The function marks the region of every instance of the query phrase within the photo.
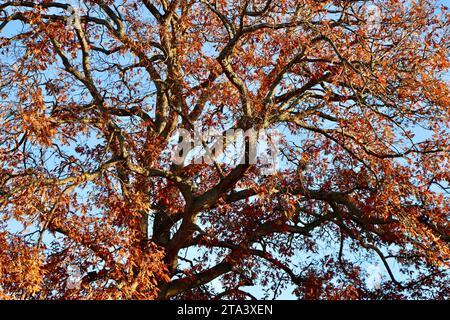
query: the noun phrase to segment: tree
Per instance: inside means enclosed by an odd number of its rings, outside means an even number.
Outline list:
[[[148,0],[14,1],[0,3],[0,114],[1,118],[0,141],[0,293],[2,298],[43,299],[111,298],[154,299],[185,298],[191,299],[252,298],[255,293],[248,286],[262,288],[268,298],[294,288],[299,298],[341,299],[450,298],[449,277],[450,91],[445,77],[450,65],[450,14],[434,1],[226,0]],[[278,131],[281,135],[278,145],[280,165],[274,174],[264,174],[265,164],[250,161],[251,143],[244,139],[244,160],[234,165],[213,157],[212,161],[190,162],[183,152],[184,163],[174,162],[170,152],[176,130],[225,132],[229,129]],[[375,286],[364,281],[368,264],[379,265],[383,275]],[[238,142],[225,138],[225,147]],[[74,268],[79,279],[72,281]],[[202,147],[215,142],[201,141]]]

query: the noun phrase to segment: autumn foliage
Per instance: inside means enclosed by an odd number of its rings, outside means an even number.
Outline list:
[[[0,11],[0,299],[170,299],[271,298],[291,292],[304,299],[364,299],[449,298],[450,232],[450,93],[447,72],[450,67],[450,14],[433,0],[368,1],[342,0],[129,0],[31,1],[1,0]],[[170,155],[172,134],[182,128],[189,131],[214,129],[223,132],[231,128],[276,130],[282,134],[278,147],[280,164],[275,174],[263,174],[264,164],[243,163],[232,165],[225,162],[175,164]],[[366,281],[368,266],[379,266],[381,277],[375,286]]]

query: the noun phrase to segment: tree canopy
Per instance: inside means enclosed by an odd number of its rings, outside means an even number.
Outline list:
[[[186,299],[254,298],[254,286],[268,299],[292,290],[300,299],[356,299],[449,298],[450,218],[450,93],[447,73],[450,66],[450,14],[433,0],[368,1],[348,0],[151,0],[5,1],[0,6],[0,298],[25,299]],[[175,163],[171,154],[174,134],[179,130],[225,132],[230,129],[278,131],[279,168],[271,174],[264,174],[266,163],[212,161]],[[367,266],[379,265],[384,275],[375,287],[366,283]],[[250,143],[244,142],[244,156],[248,160]],[[77,270],[77,281],[71,281],[73,268]]]

